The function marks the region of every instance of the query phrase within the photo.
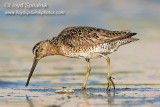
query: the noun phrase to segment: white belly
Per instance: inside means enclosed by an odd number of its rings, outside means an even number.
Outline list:
[[[105,55],[109,54],[117,50],[118,47],[117,47],[113,45],[109,45],[108,43],[103,43],[105,44],[101,44],[93,47],[82,49],[80,51],[76,52],[75,50],[71,50],[66,56],[76,58],[88,58],[89,59],[94,58],[98,58],[99,56],[95,53],[101,53]]]

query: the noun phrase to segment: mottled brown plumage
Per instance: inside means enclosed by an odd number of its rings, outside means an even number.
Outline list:
[[[80,58],[85,58],[88,63],[88,66],[87,75],[90,71],[90,68],[89,59],[100,57],[103,57],[107,59],[108,65],[109,63],[109,57],[105,56],[108,54],[109,54],[118,49],[119,46],[138,40],[139,39],[133,38],[131,37],[137,34],[127,30],[123,31],[112,31],[98,28],[92,27],[69,27],[65,29],[58,35],[59,36],[52,38],[54,39],[42,41],[36,44],[33,49],[33,53],[35,56],[35,60],[38,60],[46,56],[51,55],[60,55],[69,57]],[[109,65],[108,68],[108,88],[110,88],[110,84],[112,83],[114,87],[114,84],[110,75],[109,69]],[[34,61],[35,63],[32,67],[31,72],[26,85],[27,86],[31,77],[35,67],[34,65],[36,65],[38,61]],[[83,90],[85,88],[87,80],[85,82],[83,86]],[[86,77],[86,80],[88,79],[89,74]]]

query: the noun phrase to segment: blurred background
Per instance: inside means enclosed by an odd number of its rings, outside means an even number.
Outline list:
[[[128,44],[119,48],[117,52],[112,53],[109,57],[111,58],[111,70],[112,74],[116,79],[114,80],[118,87],[128,87],[128,85],[160,85],[160,68],[159,64],[160,60],[160,52],[159,47],[160,49],[160,16],[159,11],[160,13],[160,0],[103,0],[99,1],[95,0],[81,0],[77,1],[73,0],[27,0],[23,1],[19,0],[1,0],[0,7],[0,87],[9,86],[24,86],[32,64],[33,58],[32,49],[34,45],[38,42],[43,40],[50,39],[58,35],[64,28],[72,26],[89,26],[101,28],[111,30],[130,30],[137,33],[136,38],[139,38],[140,40],[136,42]],[[76,86],[80,87],[84,81],[86,72],[87,64],[84,59],[73,59],[60,56],[50,56],[52,57],[47,57],[39,61],[30,83],[31,86],[35,85],[46,86]],[[19,3],[46,3],[48,6],[48,8],[41,8],[36,10],[65,11],[65,14],[61,15],[6,15],[5,12],[8,11],[24,10],[25,9],[11,8],[6,8],[4,4],[7,3],[5,2],[18,4]],[[106,87],[106,81],[107,83],[106,75],[107,71],[106,66],[106,62],[103,58],[91,60],[92,71],[88,83],[89,86],[93,85],[93,87]],[[30,10],[35,10],[33,9],[27,9]]]

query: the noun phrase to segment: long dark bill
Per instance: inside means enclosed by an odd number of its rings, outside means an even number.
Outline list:
[[[28,86],[30,79],[34,71],[37,64],[39,60],[39,59],[34,58],[33,64],[28,77],[26,84],[26,86]]]

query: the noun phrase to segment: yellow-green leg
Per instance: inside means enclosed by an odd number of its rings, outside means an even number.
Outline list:
[[[87,73],[86,76],[85,81],[81,89],[83,90],[86,89],[86,84],[91,70],[90,65],[90,59],[86,59],[88,65],[87,69]]]
[[[109,92],[111,89],[111,83],[113,85],[114,91],[115,89],[115,85],[112,79],[115,79],[111,77],[110,72],[110,58],[102,54],[99,55],[103,57],[107,60],[108,65],[107,63],[108,74],[108,78],[107,89]]]

